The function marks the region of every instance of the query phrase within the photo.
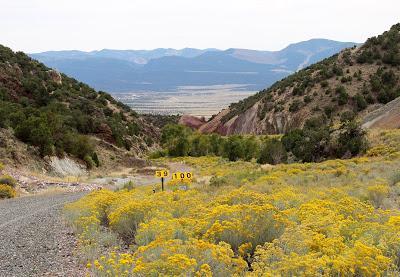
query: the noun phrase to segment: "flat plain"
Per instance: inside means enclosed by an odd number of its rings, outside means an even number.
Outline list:
[[[190,86],[178,87],[176,91],[157,91],[135,92],[113,93],[113,96],[120,101],[128,105],[140,114],[161,114],[165,115],[178,114],[187,114],[195,116],[208,118],[217,113],[222,109],[227,108],[230,103],[234,103],[256,93],[256,92],[247,88],[247,85],[233,84],[228,85],[202,86]]]

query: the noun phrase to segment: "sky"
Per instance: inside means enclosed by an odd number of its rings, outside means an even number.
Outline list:
[[[127,49],[181,48],[189,47],[198,48],[242,48],[264,50],[279,50],[291,43],[307,40],[313,38],[324,38],[342,41],[362,42],[370,37],[381,33],[400,21],[400,0],[219,0],[115,0],[111,1],[93,0],[0,0],[0,43],[13,49],[30,53],[54,50],[75,50]]]

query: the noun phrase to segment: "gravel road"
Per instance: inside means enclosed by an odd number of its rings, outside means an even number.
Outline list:
[[[82,276],[83,272],[79,267],[76,259],[73,255],[76,243],[74,236],[65,226],[62,220],[61,211],[64,205],[82,197],[86,193],[58,193],[43,195],[24,197],[6,200],[0,200],[0,277],[19,276]]]

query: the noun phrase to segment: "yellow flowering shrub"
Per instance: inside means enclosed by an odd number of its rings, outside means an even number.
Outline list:
[[[196,179],[183,191],[180,183],[167,183],[165,192],[153,193],[151,186],[136,187],[129,191],[95,191],[66,207],[65,214],[79,234],[80,248],[97,246],[108,251],[105,255],[99,251],[87,258],[88,272],[94,276],[241,276],[245,275],[264,276],[400,276],[400,189],[398,173],[400,166],[400,131],[378,131],[371,133],[371,149],[366,156],[347,160],[332,160],[319,163],[298,163],[263,166],[250,162],[230,162],[218,157],[158,159],[162,163],[184,163],[192,168]],[[105,247],[107,242],[103,235],[118,237],[117,248]]]
[[[374,186],[369,186],[367,189],[369,198],[375,206],[379,207],[380,206],[381,206],[383,199],[384,199],[388,196],[389,192],[389,187],[386,185],[372,185]]]
[[[241,257],[236,257],[229,244],[222,242],[215,244],[201,240],[191,239],[187,241],[177,240],[168,240],[154,241],[148,245],[139,247],[134,255],[136,259],[135,267],[133,272],[139,274],[151,275],[151,273],[156,273],[168,275],[185,275],[183,276],[205,274],[210,271],[217,276],[229,276],[235,273],[242,273],[247,267],[246,262]]]
[[[3,184],[0,184],[0,199],[5,198],[14,198],[16,196],[16,192],[11,186]]]

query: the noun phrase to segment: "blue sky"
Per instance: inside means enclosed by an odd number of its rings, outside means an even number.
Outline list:
[[[212,47],[222,49],[233,47],[266,50],[278,50],[293,42],[303,41],[312,38],[326,38],[344,41],[362,42],[368,37],[381,33],[392,25],[400,21],[400,0],[366,0],[362,1],[350,0],[337,0],[333,1],[319,0],[182,0],[116,0],[110,1],[96,0],[0,0],[0,43],[17,50],[29,52],[69,49],[89,50],[110,49],[150,49],[162,47],[181,48],[187,47],[204,48]]]

